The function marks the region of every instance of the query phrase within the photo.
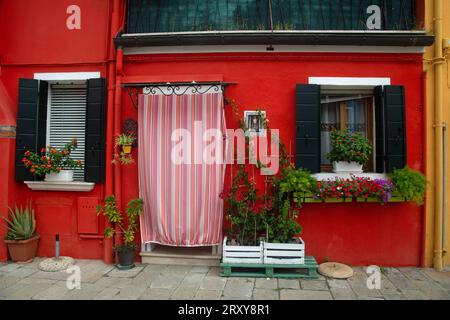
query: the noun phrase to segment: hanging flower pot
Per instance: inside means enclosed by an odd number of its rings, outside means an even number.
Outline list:
[[[61,170],[60,172],[54,173],[56,172],[47,173],[45,176],[45,181],[50,182],[73,182],[73,175],[74,171],[72,170]]]
[[[126,144],[128,145],[122,145],[122,150],[124,154],[131,154],[132,150],[132,145],[130,144]]]

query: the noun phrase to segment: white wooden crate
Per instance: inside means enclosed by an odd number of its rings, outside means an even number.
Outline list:
[[[299,237],[299,243],[272,243],[264,242],[264,264],[305,264],[305,246],[304,241]]]
[[[223,263],[246,263],[263,264],[263,243],[261,242],[259,246],[245,246],[227,245],[227,237],[225,236],[223,244]]]

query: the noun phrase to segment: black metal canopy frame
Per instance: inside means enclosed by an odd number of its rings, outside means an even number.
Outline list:
[[[175,83],[132,83],[122,85],[127,92],[135,108],[138,108],[138,97],[140,93],[145,94],[162,94],[166,96],[176,95],[179,96],[186,94],[203,94],[211,90],[214,92],[225,91],[225,87],[236,83],[226,82],[179,82]]]

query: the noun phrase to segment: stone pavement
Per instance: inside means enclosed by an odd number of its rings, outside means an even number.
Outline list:
[[[0,264],[0,299],[71,300],[134,299],[159,300],[174,299],[189,300],[193,299],[252,300],[261,300],[356,299],[364,300],[371,299],[393,300],[404,299],[415,300],[419,299],[450,300],[450,271],[439,273],[431,269],[409,268],[382,268],[381,286],[380,290],[369,290],[366,285],[367,275],[364,268],[354,268],[355,272],[354,276],[347,280],[337,280],[321,278],[317,280],[301,280],[253,278],[223,278],[219,276],[219,267],[190,266],[140,265],[130,271],[119,271],[114,267],[95,260],[78,260],[76,265],[81,269],[81,289],[68,290],[67,285],[67,278],[71,275],[65,272],[51,273],[39,271],[37,265],[40,259],[36,259],[33,263],[25,265],[10,264]]]

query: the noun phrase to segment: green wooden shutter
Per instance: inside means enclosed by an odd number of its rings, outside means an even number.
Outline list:
[[[377,172],[381,173],[386,172],[391,172],[395,169],[399,169],[406,166],[406,128],[405,101],[404,86],[385,86],[383,87],[377,87],[374,92],[375,96],[376,140],[376,164]]]
[[[379,86],[374,89],[375,103],[375,145],[376,167],[376,173],[384,173],[385,171],[385,127],[383,93],[383,86]]]
[[[320,172],[320,154],[321,150],[320,135],[320,86],[316,85],[305,85],[299,84],[296,88],[296,168],[306,168],[313,173],[317,173]]]
[[[404,86],[384,86],[385,123],[386,167],[386,172],[391,172],[395,169],[400,169],[406,167],[406,127]]]
[[[46,134],[48,82],[31,79],[19,79],[18,106],[16,140],[15,163],[15,177],[16,181],[22,181],[34,180],[35,178],[23,164],[21,161],[25,151],[29,150],[34,152],[38,152],[45,146]]]
[[[86,122],[85,156],[85,182],[95,182],[99,183],[104,182],[105,176],[105,145],[106,123],[106,79],[102,78],[97,79],[88,79],[87,84]]]

